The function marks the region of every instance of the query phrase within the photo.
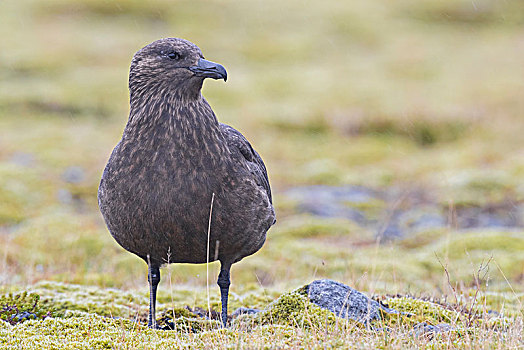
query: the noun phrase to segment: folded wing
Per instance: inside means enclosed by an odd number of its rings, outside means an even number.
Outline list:
[[[271,203],[272,203],[272,197],[266,168],[262,159],[247,140],[240,132],[228,125],[220,123],[220,128],[227,142],[229,147],[232,152],[239,152],[246,161],[246,163],[256,182],[260,186],[264,188]]]

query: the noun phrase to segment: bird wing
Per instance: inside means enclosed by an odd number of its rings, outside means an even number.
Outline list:
[[[262,159],[243,135],[239,131],[228,125],[220,123],[220,128],[226,140],[229,147],[232,152],[238,151],[247,162],[248,168],[253,175],[257,184],[263,188],[264,188],[272,205],[272,196],[266,168]]]

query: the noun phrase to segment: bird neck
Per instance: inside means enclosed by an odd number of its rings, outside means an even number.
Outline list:
[[[164,98],[165,100],[181,102],[182,103],[189,103],[201,99],[201,90],[204,79],[188,80],[182,80],[175,82],[158,78],[153,79],[147,75],[137,75],[130,72],[129,83],[130,99],[131,109],[135,105],[140,105],[150,100],[156,100]]]
[[[176,92],[159,94],[147,94],[131,97],[131,105],[129,119],[124,132],[124,138],[143,139],[154,147],[167,143],[172,145],[181,151],[207,153],[217,156],[229,151],[220,130],[218,121],[208,102],[199,94],[197,98],[192,99],[180,97]]]

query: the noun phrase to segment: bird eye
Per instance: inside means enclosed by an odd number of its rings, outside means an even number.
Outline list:
[[[180,54],[179,54],[176,52],[171,52],[166,55],[171,59],[177,59],[177,61],[180,57]]]

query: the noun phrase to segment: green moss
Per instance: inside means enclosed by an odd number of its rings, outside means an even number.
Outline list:
[[[139,344],[145,344],[152,343],[158,346],[168,346],[170,338],[172,346],[177,335],[173,332],[153,331],[129,321],[120,319],[116,320],[95,315],[89,315],[82,317],[73,317],[66,319],[49,318],[41,322],[29,321],[6,330],[0,337],[0,345],[7,347],[17,346],[29,349],[70,349],[81,348],[102,349],[113,348],[115,343],[133,347]]]
[[[322,328],[329,324],[331,325],[337,322],[334,314],[327,310],[322,309],[318,306],[310,302],[307,293],[307,286],[305,286],[281,295],[278,299],[273,302],[264,310],[256,315],[253,319],[256,323],[267,324],[276,324],[293,326],[301,328]]]
[[[53,307],[59,313],[64,314],[68,311],[80,311],[103,316],[122,317],[131,319],[141,315],[147,314],[148,306],[148,297],[137,293],[129,292],[125,292],[115,289],[104,289],[93,287],[66,284],[55,282],[40,282],[32,289],[41,295],[42,303]]]
[[[41,304],[56,311],[56,315],[63,317],[71,317],[81,315],[95,314],[108,317],[117,317],[126,319],[137,320],[143,324],[147,324],[148,306],[149,299],[147,293],[141,293],[110,288],[105,289],[92,286],[73,285],[56,282],[39,282],[31,290],[41,295]],[[207,309],[205,288],[189,289],[179,287],[172,295],[163,289],[157,299],[157,320],[161,326],[170,327],[185,331],[199,332],[210,329],[219,325],[218,321],[207,321],[188,309],[187,307]],[[264,293],[258,288],[254,288],[248,284],[238,292],[231,291],[229,307],[230,313],[240,306],[263,309],[272,299],[275,293]],[[216,294],[211,299],[211,308],[215,310],[221,310],[221,305]],[[173,304],[182,306],[173,306]]]
[[[387,319],[394,323],[398,321],[405,322],[412,325],[423,322],[434,325],[441,323],[456,324],[462,320],[461,315],[456,312],[445,308],[438,304],[409,297],[402,297],[398,298],[390,298],[386,299],[386,304],[391,308],[411,316],[399,315],[386,315]]]
[[[386,298],[386,303],[390,307],[407,314],[393,315],[385,315],[385,323],[390,327],[397,327],[400,325],[408,325],[410,328],[417,324],[422,323],[433,325],[445,324],[451,326],[452,331],[458,334],[467,333],[471,336],[475,336],[485,331],[506,331],[510,325],[522,316],[522,311],[518,312],[510,304],[509,311],[506,315],[494,312],[488,308],[490,298],[485,293],[480,292],[475,299],[471,298],[462,299],[461,303],[457,305],[447,304],[439,304],[427,301],[409,297],[400,297]],[[477,291],[471,290],[469,294],[475,295]]]

